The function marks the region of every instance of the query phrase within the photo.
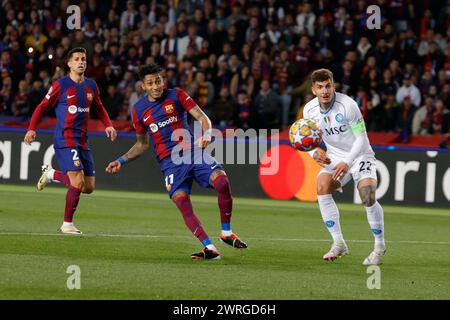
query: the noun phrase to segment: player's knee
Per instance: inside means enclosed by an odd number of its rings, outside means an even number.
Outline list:
[[[94,192],[95,188],[95,183],[94,183],[91,181],[85,181],[83,192],[83,193],[90,194]]]
[[[83,179],[76,179],[72,181],[71,182],[71,186],[72,186],[78,189],[83,191],[85,188],[85,183]]]
[[[85,186],[82,192],[86,194],[90,194],[93,193],[95,188],[92,186]]]
[[[365,207],[372,207],[375,203],[375,196],[366,196],[368,197],[363,197],[361,198],[362,202]]]
[[[229,180],[227,176],[222,174],[217,176],[216,176],[213,182],[213,187],[220,193],[230,193],[230,187]]]
[[[323,183],[321,183],[317,185],[317,193],[318,195],[322,195],[331,194],[332,192],[331,186],[329,184]]]
[[[362,202],[365,207],[370,207],[374,205],[376,200],[376,195],[375,197],[376,191],[376,186],[370,185],[366,185],[358,188],[360,196]]]
[[[183,191],[177,191],[179,192],[175,192],[171,197],[172,201],[175,203],[183,202],[185,201],[189,201],[189,194]]]

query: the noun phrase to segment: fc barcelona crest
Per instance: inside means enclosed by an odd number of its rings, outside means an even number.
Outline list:
[[[93,99],[93,94],[91,93],[87,93],[87,97],[86,95],[87,99],[87,100],[92,101]]]
[[[172,104],[167,104],[169,105],[165,105],[165,109],[166,113],[172,113],[174,110],[174,105]]]
[[[80,166],[80,161],[79,160],[75,160],[74,163],[75,166],[78,167]]]

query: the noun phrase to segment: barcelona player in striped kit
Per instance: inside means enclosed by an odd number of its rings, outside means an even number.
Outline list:
[[[60,229],[61,232],[69,234],[81,234],[82,232],[73,225],[73,217],[79,201],[81,193],[92,193],[95,187],[95,168],[92,154],[89,148],[87,132],[90,108],[94,110],[106,128],[105,132],[112,142],[116,139],[116,131],[113,127],[110,119],[99,97],[99,90],[95,81],[83,77],[86,69],[86,52],[84,48],[79,47],[70,50],[67,56],[67,64],[70,69],[70,74],[54,82],[43,100],[37,107],[32,116],[24,141],[28,145],[36,139],[36,128],[40,119],[49,108],[55,107],[57,122],[54,138],[54,144],[55,154],[61,171],[54,170],[47,165],[43,165],[43,173],[37,184],[38,190],[42,190],[48,182],[57,181],[65,184],[68,188],[64,216],[64,221]]]
[[[218,203],[221,221],[221,230],[220,240],[226,244],[238,249],[244,249],[248,247],[231,229],[232,198],[229,180],[221,165],[211,156],[202,150],[211,142],[211,122],[207,116],[186,92],[178,88],[165,90],[161,67],[155,64],[140,67],[139,75],[142,81],[142,88],[148,93],[134,105],[132,113],[134,126],[136,131],[137,141],[129,151],[107,166],[106,171],[110,173],[117,173],[124,164],[135,159],[146,151],[152,145],[164,177],[168,194],[180,211],[186,225],[204,246],[203,250],[191,255],[191,259],[220,259],[220,254],[205,231],[193,210],[190,195],[192,184],[194,180],[203,187],[216,189],[218,196]],[[187,122],[187,112],[202,125],[203,134],[195,141]],[[179,158],[182,153],[183,161]]]

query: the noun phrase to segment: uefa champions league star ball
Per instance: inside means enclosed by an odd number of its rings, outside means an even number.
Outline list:
[[[302,118],[293,123],[290,128],[289,135],[291,145],[296,149],[300,151],[310,151],[316,148],[320,144],[322,140],[319,129],[315,122],[311,120]]]

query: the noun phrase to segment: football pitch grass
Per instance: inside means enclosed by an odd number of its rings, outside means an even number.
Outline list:
[[[84,232],[82,236],[61,235],[56,232],[62,220],[66,189],[51,185],[39,193],[33,186],[1,185],[0,192],[0,299],[265,299],[450,299],[450,209],[384,206],[387,244],[388,251],[383,264],[380,268],[381,288],[369,290],[366,282],[372,274],[361,263],[373,248],[373,240],[362,205],[338,204],[341,212],[341,225],[350,250],[350,255],[333,262],[325,262],[320,258],[330,247],[329,235],[323,224],[316,203],[235,198],[232,228],[249,246],[249,250],[239,251],[219,243],[220,221],[214,192],[209,196],[192,196],[194,209],[221,253],[223,259],[214,261],[192,261],[189,255],[202,247],[184,225],[181,215],[166,194],[158,194],[96,190],[93,194],[82,196],[75,218],[76,226]],[[67,268],[73,265],[79,266],[81,289],[72,291],[67,288]]]

